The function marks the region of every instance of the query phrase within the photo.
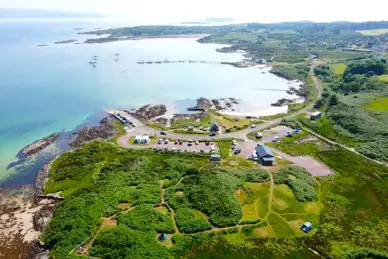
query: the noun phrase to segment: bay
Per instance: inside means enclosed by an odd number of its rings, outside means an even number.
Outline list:
[[[97,28],[110,28],[113,24],[102,22],[63,21],[59,22],[28,22],[0,22],[0,179],[16,172],[7,168],[9,164],[17,160],[15,156],[21,148],[34,141],[55,132],[71,131],[92,116],[110,108],[131,108],[150,103],[166,103],[177,112],[181,112],[198,97],[215,98],[237,98],[245,104],[239,111],[244,112],[266,111],[270,109],[270,104],[288,95],[283,91],[260,91],[256,89],[289,89],[288,81],[268,73],[268,69],[250,68],[236,68],[231,66],[214,64],[195,64],[189,63],[141,65],[135,63],[140,60],[178,60],[237,61],[243,59],[240,53],[219,53],[214,50],[223,46],[215,44],[199,44],[192,38],[135,40],[101,44],[52,44],[56,40],[77,39],[81,42],[91,36],[79,35],[74,28],[83,27],[85,31]],[[26,182],[30,182],[36,172],[36,165],[25,172]],[[97,64],[94,68],[87,62],[95,55],[99,56]],[[34,157],[25,163],[34,163]],[[117,61],[114,53],[120,53]],[[37,48],[38,44],[48,44]]]

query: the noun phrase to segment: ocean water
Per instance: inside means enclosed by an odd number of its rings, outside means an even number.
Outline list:
[[[8,166],[17,160],[16,155],[21,148],[34,141],[52,133],[72,130],[87,120],[91,122],[97,120],[103,110],[111,108],[131,108],[150,103],[168,103],[176,106],[177,111],[181,111],[181,107],[199,97],[215,98],[232,97],[243,100],[249,112],[269,109],[271,103],[287,95],[284,91],[261,91],[257,89],[288,89],[288,82],[259,68],[236,68],[231,66],[208,64],[170,64],[138,65],[135,61],[164,59],[179,60],[236,61],[242,60],[241,54],[216,53],[215,49],[222,46],[215,44],[198,44],[195,39],[160,39],[129,41],[101,44],[52,44],[56,40],[76,39],[83,40],[91,36],[78,35],[74,28],[81,27],[89,29],[110,27],[114,25],[101,22],[0,22],[0,179],[15,173],[23,174],[16,183],[30,183],[36,170],[50,155],[44,155],[39,158],[40,163],[36,163],[36,158],[31,158],[18,167]],[[97,64],[94,68],[87,62],[95,55],[99,56]],[[115,53],[120,53],[119,59],[115,62]],[[37,47],[36,44],[49,44],[44,47]]]

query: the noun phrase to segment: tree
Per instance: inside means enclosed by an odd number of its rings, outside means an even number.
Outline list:
[[[336,94],[332,95],[329,102],[329,106],[333,106],[338,104],[338,99],[336,95],[334,95]]]
[[[320,99],[316,101],[314,105],[314,109],[319,109],[324,106],[324,104],[321,99]]]

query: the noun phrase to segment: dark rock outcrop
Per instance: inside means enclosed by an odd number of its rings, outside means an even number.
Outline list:
[[[154,105],[152,106],[148,104],[148,105],[143,106],[136,110],[128,111],[126,110],[127,113],[140,120],[144,121],[148,121],[152,119],[157,117],[162,116],[167,112],[167,109],[165,105]]]
[[[59,136],[59,134],[53,134],[49,136],[42,139],[38,140],[33,143],[28,145],[22,149],[20,150],[19,154],[21,154],[27,157],[37,153],[45,148],[55,141]]]
[[[110,116],[104,118],[100,121],[100,125],[96,126],[86,126],[76,133],[76,137],[74,141],[69,144],[71,147],[75,148],[79,147],[88,142],[92,140],[101,138],[102,139],[108,139],[113,137],[117,135],[118,133],[117,129],[113,122],[115,119]]]

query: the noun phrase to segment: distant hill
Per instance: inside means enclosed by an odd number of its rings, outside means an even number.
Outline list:
[[[191,24],[196,25],[216,23],[232,23],[236,21],[234,18],[222,17],[209,17],[201,20],[193,21],[182,22],[182,24]]]
[[[59,18],[100,18],[104,16],[98,14],[84,13],[79,13],[67,12],[52,10],[44,10],[18,9],[0,9],[0,19],[24,19]]]

